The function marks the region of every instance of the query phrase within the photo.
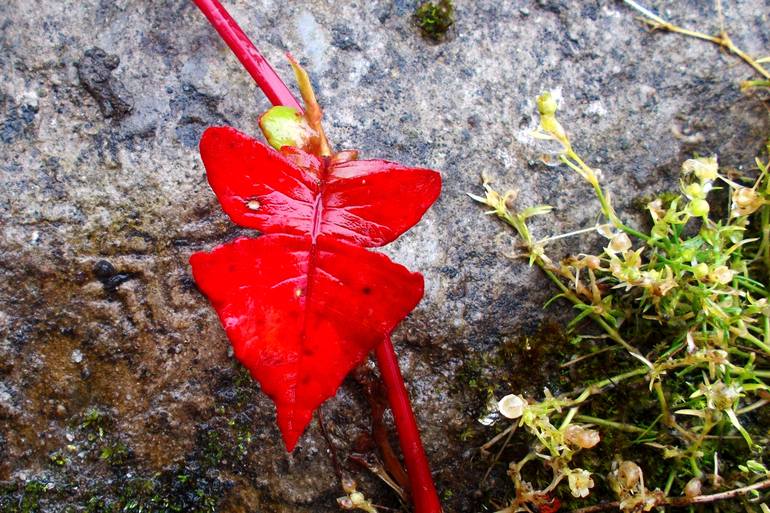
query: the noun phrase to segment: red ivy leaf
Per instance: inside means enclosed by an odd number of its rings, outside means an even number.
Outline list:
[[[386,161],[352,161],[338,164],[288,147],[279,153],[229,127],[207,129],[201,141],[201,151],[209,181],[225,210],[236,223],[269,233],[256,239],[243,238],[190,257],[195,280],[216,309],[238,357],[276,404],[278,421],[288,450],[292,450],[315,410],[325,400],[334,394],[347,373],[367,356],[417,304],[424,293],[422,276],[394,263],[384,255],[370,252],[361,247],[379,246],[393,240],[418,221],[440,193],[440,176],[432,170],[407,168]]]

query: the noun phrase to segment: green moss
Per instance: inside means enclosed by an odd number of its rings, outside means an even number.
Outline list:
[[[102,460],[113,466],[117,466],[124,465],[128,460],[130,456],[130,451],[126,444],[121,441],[117,441],[102,448],[99,457]]]
[[[0,489],[0,513],[35,513],[43,511],[41,507],[41,501],[49,488],[47,484],[36,480],[27,482],[22,488],[13,484],[3,485]]]
[[[415,23],[418,27],[425,38],[438,42],[444,39],[448,31],[454,23],[454,9],[451,0],[440,0],[437,2],[425,2],[419,5],[415,11],[414,16]]]

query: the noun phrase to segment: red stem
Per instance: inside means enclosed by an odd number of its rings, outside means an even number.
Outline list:
[[[386,386],[390,405],[392,410],[406,467],[410,482],[411,494],[415,513],[441,513],[442,509],[436,492],[428,462],[420,437],[418,429],[391,340],[388,336],[375,350],[383,380]]]
[[[442,512],[416,422],[391,341],[388,336],[376,349],[376,354],[394,418],[410,482],[411,493],[415,513],[438,513]],[[267,61],[244,33],[218,0],[193,0],[254,79],[273,105],[289,106],[303,112],[302,108],[297,100]]]
[[[268,62],[228,13],[218,0],[193,0],[219,34],[253,78],[272,104],[292,107],[303,113],[301,105]]]

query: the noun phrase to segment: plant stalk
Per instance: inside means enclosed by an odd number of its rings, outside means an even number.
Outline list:
[[[301,105],[268,62],[225,9],[218,0],[193,0],[245,68],[254,79],[260,88],[275,107],[280,105],[292,107],[303,113]]]
[[[415,513],[441,513],[442,509],[435,488],[425,452],[420,438],[419,431],[410,403],[390,337],[387,337],[375,350],[382,378],[386,386],[389,401],[395,422],[410,482],[410,490]]]

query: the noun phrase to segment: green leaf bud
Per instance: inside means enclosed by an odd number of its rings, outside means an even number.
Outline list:
[[[704,199],[697,198],[697,199],[692,200],[688,206],[688,211],[692,216],[699,217],[704,217],[708,215],[710,208],[709,203]]]
[[[311,146],[317,145],[318,135],[310,126],[307,120],[302,113],[291,107],[285,106],[274,106],[262,115],[259,120],[259,125],[269,144],[275,149],[279,149],[285,146],[290,146],[307,150],[312,150]]]

